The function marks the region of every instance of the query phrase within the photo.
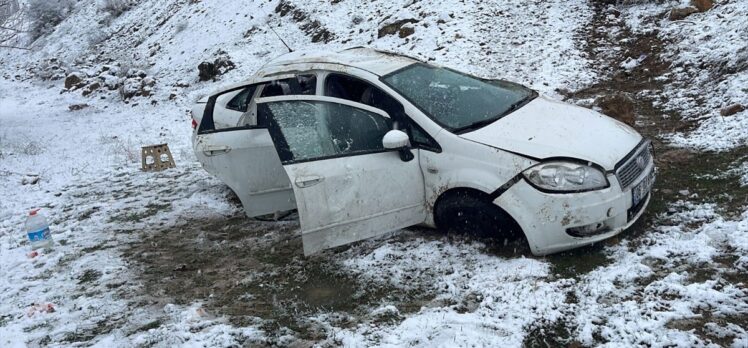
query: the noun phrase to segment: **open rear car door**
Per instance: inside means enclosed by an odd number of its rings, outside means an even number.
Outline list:
[[[256,87],[271,80],[295,76],[289,75],[256,80],[224,91],[209,98],[202,118],[198,128],[195,143],[195,152],[206,171],[216,176],[229,186],[237,195],[242,203],[247,216],[252,217],[296,209],[296,204],[290,182],[278,158],[267,128],[256,124],[238,125],[236,127],[217,129],[214,123],[214,114],[217,99],[223,95],[254,86]],[[247,117],[238,115],[236,122]],[[247,103],[252,103],[252,98],[248,98]]]
[[[423,175],[418,162],[418,154],[406,156],[404,161],[398,151],[384,149],[383,138],[393,128],[393,123],[384,111],[361,104],[337,98],[314,96],[284,96],[257,99],[258,123],[267,126],[281,162],[292,184],[300,218],[304,251],[306,255],[325,249],[372,237],[424,222],[426,217]]]

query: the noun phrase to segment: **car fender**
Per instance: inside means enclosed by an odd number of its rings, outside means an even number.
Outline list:
[[[492,195],[503,186],[512,181],[512,175],[507,174],[503,175],[495,170],[497,168],[487,166],[482,168],[470,167],[457,168],[440,172],[436,175],[430,172],[428,164],[424,168],[427,175],[431,176],[431,184],[427,186],[426,195],[426,202],[428,214],[427,226],[435,227],[433,214],[435,205],[439,198],[446,192],[453,189],[470,189],[479,191],[488,195]]]
[[[434,214],[435,205],[438,199],[446,192],[453,189],[471,189],[490,194],[491,190],[489,184],[482,184],[490,182],[489,176],[485,173],[481,173],[476,171],[463,171],[462,173],[456,172],[448,177],[444,178],[442,185],[432,186],[429,193],[428,187],[426,193],[427,215],[426,226],[435,227]],[[468,180],[471,176],[474,177],[483,177],[479,179],[480,183]]]
[[[528,185],[522,178],[520,180],[496,197],[493,203],[502,209],[515,220],[522,230],[525,236],[533,254],[537,254],[538,250],[540,236],[532,232],[538,230],[537,225],[543,223],[544,219],[535,213],[535,209],[530,206],[527,201],[527,197],[521,194],[521,190],[517,188],[523,185]]]
[[[427,201],[432,209],[436,201],[443,193],[452,189],[461,188],[465,188],[477,190],[489,194],[499,186],[500,179],[496,173],[491,173],[486,170],[481,170],[473,168],[463,168],[439,173],[439,184],[432,187]]]

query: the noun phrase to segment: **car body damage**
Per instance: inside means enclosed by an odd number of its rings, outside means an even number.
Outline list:
[[[622,158],[642,140],[642,136],[626,124],[591,110],[540,97],[497,122],[470,133],[462,135],[464,138],[487,145],[537,158],[569,157],[599,164],[607,170],[611,170]],[[621,144],[603,150],[589,144]]]
[[[252,79],[226,88],[193,107],[193,141],[195,153],[205,169],[225,182],[238,195],[249,217],[298,208],[305,255],[415,225],[443,227],[466,216],[483,221],[486,215],[501,214],[503,220],[520,226],[533,254],[542,255],[593,243],[622,232],[640,217],[648,203],[655,170],[650,144],[631,128],[597,112],[548,99],[520,85],[504,81],[481,79],[398,55],[358,47],[335,52],[294,52],[267,64]],[[476,229],[496,227],[477,224]]]

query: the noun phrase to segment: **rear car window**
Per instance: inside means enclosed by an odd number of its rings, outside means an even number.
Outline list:
[[[238,94],[231,99],[227,104],[227,109],[236,111],[245,112],[248,110],[248,106],[251,98],[253,96],[257,86],[253,85],[248,87],[243,90]]]
[[[265,84],[261,97],[269,97],[289,95],[316,95],[316,87],[317,79],[315,74],[306,74],[304,75],[299,75],[295,77],[273,81]]]

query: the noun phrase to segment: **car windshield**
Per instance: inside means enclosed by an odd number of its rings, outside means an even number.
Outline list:
[[[480,128],[501,118],[526,104],[538,95],[535,91],[514,83],[498,80],[485,80],[444,68],[436,67],[424,64],[415,64],[381,78],[384,82],[396,90],[440,125],[455,133],[462,133]]]

